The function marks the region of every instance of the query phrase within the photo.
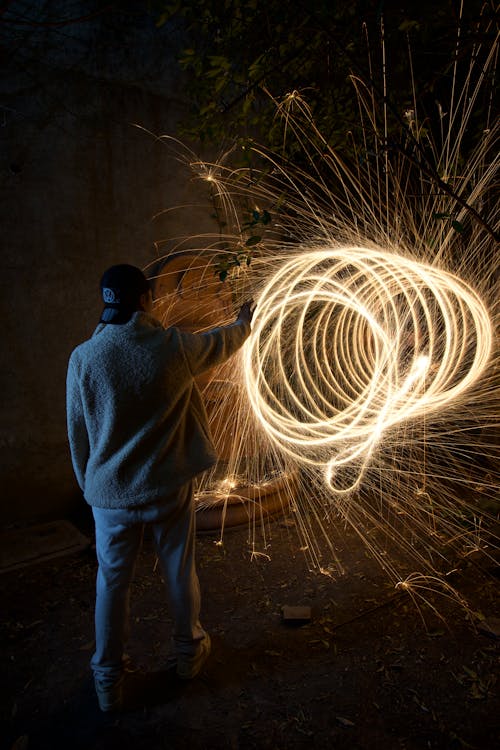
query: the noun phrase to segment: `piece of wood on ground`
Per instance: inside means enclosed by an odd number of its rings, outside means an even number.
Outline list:
[[[282,608],[282,619],[284,623],[291,624],[305,624],[311,622],[311,607],[307,606],[292,606],[284,605]]]

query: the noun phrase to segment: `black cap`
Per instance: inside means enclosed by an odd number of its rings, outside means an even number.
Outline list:
[[[129,321],[133,314],[138,308],[141,295],[147,293],[151,288],[149,282],[141,270],[134,266],[126,264],[120,264],[111,267],[104,272],[100,283],[102,298],[105,305],[99,322],[108,323],[125,323]]]

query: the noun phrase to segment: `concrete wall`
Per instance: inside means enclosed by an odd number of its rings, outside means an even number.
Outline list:
[[[3,329],[1,358],[0,485],[3,523],[63,515],[81,501],[70,463],[65,426],[65,381],[67,361],[72,348],[92,333],[101,309],[97,283],[104,268],[119,261],[143,266],[155,259],[154,240],[188,234],[209,224],[209,208],[173,211],[153,222],[152,217],[166,207],[199,202],[188,173],[161,144],[130,124],[135,122],[156,133],[175,133],[185,107],[175,56],[179,42],[179,31],[167,26],[157,29],[153,18],[136,8],[147,4],[121,3],[122,11],[97,15],[82,21],[71,20],[99,10],[99,3],[9,3],[0,28],[0,38],[5,54],[0,85],[0,204],[1,248],[0,300]],[[54,20],[67,19],[71,13],[70,24],[54,25]]]

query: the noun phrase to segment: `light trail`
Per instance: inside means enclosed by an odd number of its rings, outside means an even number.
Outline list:
[[[202,481],[198,490],[200,507],[214,495],[218,504],[232,493],[247,497],[246,487],[255,488],[248,519],[249,545],[268,551],[271,530],[262,512],[262,488],[280,478],[279,494],[291,510],[309,566],[323,572],[342,574],[342,527],[349,526],[392,580],[419,602],[440,593],[466,606],[447,578],[467,559],[495,561],[500,541],[495,525],[498,509],[499,346],[498,237],[499,207],[495,192],[498,177],[500,124],[487,112],[476,147],[470,152],[463,140],[484,87],[492,92],[499,36],[480,44],[464,75],[464,92],[453,108],[438,102],[443,142],[437,142],[420,111],[416,95],[395,148],[386,150],[378,134],[386,132],[377,98],[370,85],[352,77],[361,113],[348,164],[317,127],[307,104],[297,91],[276,103],[287,143],[293,138],[300,152],[294,163],[254,143],[249,149],[252,167],[232,166],[227,152],[214,164],[206,164],[179,143],[197,184],[206,186],[211,201],[205,212],[217,221],[216,231],[172,240],[167,227],[163,232],[174,254],[188,245],[194,261],[186,261],[187,275],[160,273],[170,290],[163,298],[165,321],[188,322],[198,330],[232,320],[239,304],[252,296],[257,302],[252,334],[243,351],[205,387],[213,435],[222,461]],[[251,265],[233,262],[238,253],[246,256],[251,238]],[[222,284],[218,273],[225,255],[230,271]],[[213,321],[214,300],[229,302]],[[228,490],[229,478],[238,486]]]
[[[248,398],[258,419],[271,440],[297,464],[318,467],[333,494],[349,494],[360,484],[367,463],[386,432],[400,423],[445,409],[481,376],[491,355],[493,332],[487,309],[472,289],[452,274],[383,250],[345,246],[326,249],[304,249],[284,261],[260,293],[251,337],[244,354],[244,369]]]

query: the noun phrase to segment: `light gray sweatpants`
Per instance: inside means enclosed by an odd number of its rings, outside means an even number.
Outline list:
[[[96,531],[96,549],[99,567],[97,573],[95,619],[96,649],[91,661],[91,667],[96,677],[113,682],[121,675],[124,648],[128,636],[130,587],[137,555],[140,547],[144,525],[151,528],[158,556],[165,580],[170,613],[174,621],[173,640],[176,655],[195,655],[206,634],[199,621],[200,605],[200,590],[195,564],[195,525],[193,495],[193,485],[190,481],[174,493],[152,505],[127,509],[107,509],[92,507]]]

